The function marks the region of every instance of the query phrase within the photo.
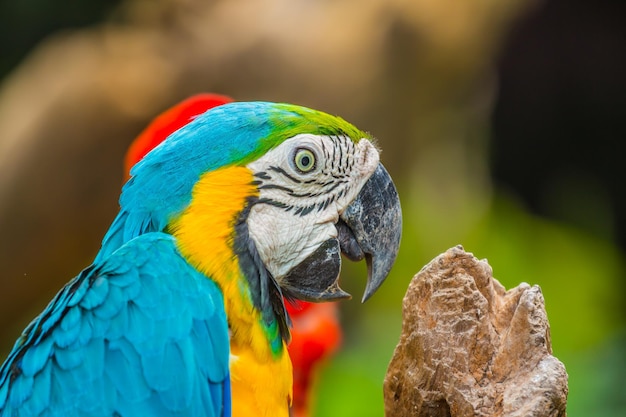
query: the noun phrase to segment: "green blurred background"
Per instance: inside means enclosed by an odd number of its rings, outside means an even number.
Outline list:
[[[399,187],[406,222],[398,263],[380,292],[364,306],[355,301],[341,304],[345,335],[342,350],[321,370],[315,416],[383,416],[382,381],[401,329],[401,300],[412,276],[438,254],[457,244],[490,262],[496,277],[509,289],[523,281],[540,285],[545,295],[555,355],[565,363],[569,376],[568,416],[626,416],[626,322],[625,295],[626,203],[623,152],[618,144],[626,138],[626,6],[619,0],[497,0],[469,1],[343,0],[339,1],[269,0],[265,2],[180,0],[0,1],[0,262],[0,353],[6,354],[19,333],[65,282],[90,262],[116,210],[125,148],[154,115],[186,96],[201,91],[215,91],[243,100],[255,99],[294,102],[338,114],[378,137],[384,162]],[[363,291],[363,265],[345,265],[344,288],[357,295]]]

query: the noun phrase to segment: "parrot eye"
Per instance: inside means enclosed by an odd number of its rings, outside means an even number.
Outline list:
[[[301,173],[307,173],[315,169],[316,165],[316,158],[314,152],[307,148],[299,148],[295,150],[294,160],[294,164],[297,170]]]

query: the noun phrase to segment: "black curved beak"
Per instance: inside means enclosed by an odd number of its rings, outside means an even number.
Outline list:
[[[338,232],[338,239],[329,239],[300,264],[293,269],[280,283],[285,295],[302,300],[316,302],[351,298],[351,295],[341,289],[338,284],[341,261],[340,252],[353,261],[366,260],[368,273],[366,288],[362,299],[363,303],[377,290],[387,277],[397,257],[401,235],[402,217],[398,194],[390,176],[381,163],[365,184],[356,198],[341,215],[336,227]]]
[[[339,233],[339,240],[342,253],[351,260],[358,261],[365,258],[368,272],[367,282],[362,301],[364,302],[371,297],[382,284],[388,275],[396,259],[400,244],[402,225],[402,216],[400,203],[397,191],[390,176],[382,164],[379,164],[375,172],[366,183],[357,197],[340,216],[341,220],[337,226]]]

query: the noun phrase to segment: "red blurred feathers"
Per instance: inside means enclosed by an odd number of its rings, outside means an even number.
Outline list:
[[[317,365],[335,352],[341,342],[342,334],[338,316],[338,308],[336,303],[327,303],[315,304],[295,301],[294,305],[287,303],[287,309],[293,321],[292,340],[288,348],[293,366],[294,386],[292,412],[295,417],[305,417],[309,415],[309,402],[314,382]],[[196,116],[211,108],[234,101],[230,97],[214,94],[205,93],[195,95],[179,103],[157,116],[139,135],[130,146],[125,157],[125,180],[129,179],[131,167],[175,131],[191,121]]]
[[[309,415],[309,404],[313,390],[318,365],[325,359],[329,358],[338,348],[342,338],[342,334],[338,316],[338,306],[336,302],[315,304],[304,302],[296,302],[296,305],[287,304],[287,309],[292,319],[293,325],[291,333],[292,339],[288,348],[293,366],[293,399],[292,410],[294,417],[305,417]]]

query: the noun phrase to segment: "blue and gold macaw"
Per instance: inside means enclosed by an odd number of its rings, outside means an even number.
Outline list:
[[[120,196],[120,211],[106,234],[94,262],[68,283],[23,333],[0,370],[0,416],[287,416],[292,386],[291,363],[285,347],[289,340],[289,320],[282,297],[317,302],[351,297],[338,286],[342,252],[349,260],[367,260],[368,280],[363,300],[371,296],[387,277],[397,253],[401,228],[401,213],[397,193],[370,136],[340,118],[299,106],[262,102],[224,104],[201,115],[172,134],[134,166]]]

